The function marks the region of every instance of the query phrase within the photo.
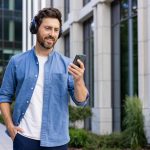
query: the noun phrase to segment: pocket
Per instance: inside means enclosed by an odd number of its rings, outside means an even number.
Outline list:
[[[50,75],[52,76],[51,80],[52,78],[51,82],[52,80],[51,85],[52,93],[56,94],[54,95],[62,96],[66,95],[67,91],[67,74],[54,73]]]
[[[18,134],[19,133],[17,133],[14,138],[13,141],[14,143],[16,141]]]

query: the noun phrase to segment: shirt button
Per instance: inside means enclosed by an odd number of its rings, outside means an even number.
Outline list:
[[[37,65],[40,63],[36,62]]]
[[[24,115],[24,113],[21,114]]]
[[[33,90],[33,87],[31,87],[31,90]]]
[[[37,75],[34,76],[37,78]]]
[[[29,101],[26,102],[29,103]]]

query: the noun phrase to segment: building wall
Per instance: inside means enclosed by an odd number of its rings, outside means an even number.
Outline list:
[[[149,144],[150,142],[150,27],[150,1],[144,0],[138,0],[138,53],[139,57],[138,58],[139,66],[138,70],[139,70],[138,74],[139,80],[139,96],[141,99],[143,103],[143,109],[145,120],[145,129]]]
[[[95,76],[94,80],[95,90],[95,97],[94,102],[95,104],[93,110],[92,127],[92,131],[96,133],[104,134],[111,133],[112,131],[112,115],[111,94],[111,40],[110,42],[111,36],[111,21],[110,23],[111,18],[110,9],[111,11],[110,3],[107,1],[100,2],[102,1],[98,2],[100,3],[95,4],[93,8],[94,10],[94,46],[95,44],[94,53],[94,57],[95,61],[94,65],[95,69]]]
[[[94,38],[94,73],[95,74],[94,81],[95,94],[94,102],[94,106],[92,109],[93,114],[92,121],[91,130],[96,133],[103,134],[107,134],[112,132],[112,117],[111,94],[111,39],[111,24],[110,19],[111,21],[111,16],[110,12],[111,8],[110,1],[92,0],[87,4],[83,7],[83,5],[82,1],[71,0],[70,3],[70,11],[68,20],[63,24],[63,30],[64,34],[70,30],[70,57],[73,58],[77,54],[82,54],[83,52],[83,25],[84,21],[85,21],[92,16],[93,16],[94,20],[93,22]],[[54,8],[58,6],[54,4]]]

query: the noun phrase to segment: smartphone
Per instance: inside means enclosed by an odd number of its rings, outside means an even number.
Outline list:
[[[85,63],[86,57],[86,55],[76,55],[73,61],[73,63],[79,67],[80,67],[80,64],[76,61],[79,59],[84,63]]]

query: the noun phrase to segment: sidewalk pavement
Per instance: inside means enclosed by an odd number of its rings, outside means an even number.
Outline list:
[[[0,123],[0,150],[13,150],[13,144],[11,138],[5,133],[6,127]]]

